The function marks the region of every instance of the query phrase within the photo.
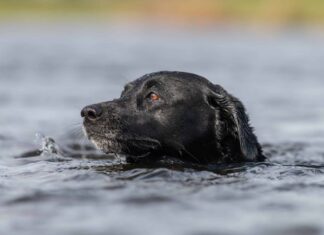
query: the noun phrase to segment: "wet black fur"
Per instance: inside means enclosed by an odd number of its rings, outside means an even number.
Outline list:
[[[164,156],[170,156],[186,161],[202,164],[253,161],[260,161],[264,160],[261,148],[251,126],[243,104],[236,98],[226,92],[221,86],[213,84],[203,77],[191,73],[162,71],[155,73],[148,74],[126,85],[119,99],[87,106],[83,111],[84,125],[88,138],[98,146],[103,152],[110,153],[125,154],[128,162],[149,161],[154,161]],[[95,119],[88,118],[86,111],[90,109],[94,110],[99,113]],[[159,101],[152,102],[149,98],[151,91],[161,96]]]

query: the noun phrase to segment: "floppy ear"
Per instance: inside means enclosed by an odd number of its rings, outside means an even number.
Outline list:
[[[248,161],[254,161],[263,159],[261,148],[251,126],[249,124],[249,119],[247,115],[244,107],[242,103],[236,98],[226,92],[221,86],[217,85],[212,85],[211,90],[208,95],[207,100],[212,107],[220,109],[220,114],[224,117],[228,131],[231,132],[234,137],[239,143],[239,148],[244,159]]]

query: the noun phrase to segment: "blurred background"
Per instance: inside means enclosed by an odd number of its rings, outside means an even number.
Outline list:
[[[0,234],[147,234],[188,234],[197,235],[220,234],[313,234],[323,234],[323,194],[324,86],[324,0],[318,0],[145,0],[0,0],[0,191]],[[72,140],[71,135],[82,136],[80,111],[84,106],[118,97],[125,83],[148,73],[160,70],[180,70],[199,74],[220,85],[243,101],[246,106],[257,135],[275,164],[243,167],[226,174],[204,171],[164,169],[133,169],[125,170],[108,167],[117,162],[89,159],[69,159],[52,154],[35,158],[19,160],[12,157],[45,144],[43,140],[35,139],[35,133],[53,138],[62,145]]]
[[[69,20],[72,18],[79,18],[87,17],[93,20],[113,21],[112,20],[125,22],[135,20],[166,23],[174,25],[180,24],[193,25],[212,25],[216,23],[246,23],[291,25],[310,24],[320,25],[324,20],[323,12],[324,4],[322,0],[289,0],[285,1],[273,0],[203,0],[205,1],[193,0],[184,1],[178,0],[170,1],[148,0],[125,0],[121,1],[113,0],[10,0],[1,0],[1,19],[26,19],[47,20],[51,19],[58,20]]]

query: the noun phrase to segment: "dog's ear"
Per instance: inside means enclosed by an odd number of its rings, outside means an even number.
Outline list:
[[[207,98],[209,105],[220,110],[220,115],[223,116],[227,129],[226,131],[231,133],[231,134],[236,140],[239,144],[239,148],[241,152],[243,159],[247,161],[254,161],[259,160],[263,158],[261,151],[261,148],[251,126],[249,124],[249,119],[247,115],[244,107],[242,103],[236,98],[226,92],[221,86],[217,85],[211,85]]]

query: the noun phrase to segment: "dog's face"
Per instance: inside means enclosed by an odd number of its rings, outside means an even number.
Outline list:
[[[125,154],[130,159],[138,159],[144,156],[154,159],[164,155],[169,155],[200,163],[217,162],[236,160],[255,160],[261,152],[258,143],[249,126],[243,107],[239,101],[229,95],[219,86],[215,86],[205,79],[193,74],[177,72],[161,72],[146,75],[126,85],[119,99],[88,106],[81,111],[84,118],[84,128],[88,137],[98,148],[107,153]],[[240,115],[244,115],[243,120],[234,120]],[[237,128],[242,124],[242,131]],[[251,139],[246,141],[240,137]],[[238,152],[233,155],[232,150]],[[236,110],[237,105],[241,106]],[[225,148],[232,148],[231,150]]]

